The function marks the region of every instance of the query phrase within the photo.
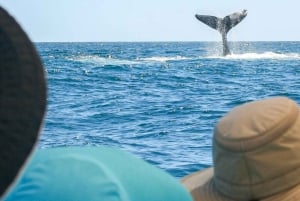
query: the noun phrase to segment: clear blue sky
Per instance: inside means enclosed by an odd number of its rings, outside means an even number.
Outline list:
[[[248,16],[236,27],[229,32],[229,40],[236,41],[300,41],[300,0],[264,0],[0,0],[0,5],[5,8],[13,15],[26,31],[31,39],[36,42],[45,41],[148,41],[221,41],[219,33],[196,20],[194,14],[208,14],[222,17],[233,12],[240,11],[243,9],[248,9]]]

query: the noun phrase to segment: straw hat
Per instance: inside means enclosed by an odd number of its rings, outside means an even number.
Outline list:
[[[18,24],[4,9],[0,7],[0,198],[17,175],[21,167],[26,160],[37,140],[40,127],[43,118],[46,105],[46,85],[44,77],[44,71],[40,60],[31,42]]]
[[[213,144],[213,153],[214,167],[191,174],[182,179],[182,183],[187,187],[193,196],[195,201],[249,201],[253,200],[268,201],[291,201],[300,200],[300,123],[299,108],[295,102],[285,97],[276,97],[244,104],[235,108],[223,117],[217,124],[214,131]]]

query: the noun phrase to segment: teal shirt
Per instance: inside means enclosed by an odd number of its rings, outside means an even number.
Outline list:
[[[119,149],[103,147],[69,147],[67,148],[55,148],[36,151],[28,165],[20,176],[15,185],[2,201],[192,201],[192,198],[179,181],[163,171],[132,155]]]

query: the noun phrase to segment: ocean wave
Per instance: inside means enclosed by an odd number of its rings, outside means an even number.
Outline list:
[[[251,53],[237,54],[233,54],[225,56],[210,56],[207,58],[216,58],[221,59],[238,60],[242,59],[243,60],[248,60],[267,59],[275,59],[279,60],[284,59],[300,59],[300,54],[296,53],[281,53],[269,52],[266,52],[262,53]]]

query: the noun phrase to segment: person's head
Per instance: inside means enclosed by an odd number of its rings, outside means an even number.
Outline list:
[[[29,155],[32,151],[38,139],[40,129],[43,119],[46,106],[46,84],[43,67],[39,57],[33,45],[26,34],[15,20],[4,9],[0,7],[0,198],[12,183],[27,160]]]
[[[190,191],[196,201],[229,201],[231,200],[244,201],[259,200],[274,201],[300,200],[300,114],[299,109],[296,103],[290,99],[283,97],[275,97],[244,104],[235,108],[221,118],[215,127],[213,141],[213,155],[214,167],[185,177],[182,181]]]

